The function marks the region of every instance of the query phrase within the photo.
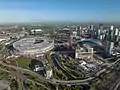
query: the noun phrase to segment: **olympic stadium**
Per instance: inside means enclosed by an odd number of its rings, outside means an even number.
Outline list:
[[[43,37],[32,37],[28,38],[24,38],[19,40],[14,43],[13,44],[14,49],[16,49],[17,50],[19,54],[24,55],[32,55],[30,56],[34,55],[38,55],[43,54],[53,49],[54,47],[54,40],[49,38]]]

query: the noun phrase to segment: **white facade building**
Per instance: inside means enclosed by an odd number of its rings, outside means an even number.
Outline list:
[[[38,33],[44,31],[41,29],[34,29],[32,30],[31,31],[32,34]]]
[[[46,73],[46,78],[51,78],[53,74],[52,70],[47,70]]]
[[[73,31],[73,37],[76,37],[77,36],[77,32],[75,31]]]

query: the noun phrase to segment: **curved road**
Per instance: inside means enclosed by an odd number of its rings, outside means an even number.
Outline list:
[[[76,77],[72,75],[63,68],[60,64],[56,57],[53,55],[52,59],[53,57],[53,62],[55,65],[56,66],[62,70],[62,71],[67,73],[69,75],[74,78],[76,78]]]
[[[63,85],[69,84],[73,85],[73,84],[77,85],[77,84],[81,85],[79,84],[85,84],[89,83],[89,81],[93,80],[95,77],[87,78],[89,79],[79,80],[73,80],[67,81],[63,80],[51,79],[47,79],[44,77],[30,70],[21,68],[19,67],[14,66],[5,64],[5,63],[0,62],[1,65],[9,68],[14,68],[12,69],[18,70],[25,73],[36,76],[37,77],[45,82],[48,82],[52,84],[57,84],[55,83],[61,84],[65,84]],[[106,72],[106,69],[104,70],[103,71],[98,73],[96,76],[96,77],[99,76],[101,73]],[[114,63],[115,64],[120,61],[120,60],[118,60],[111,65],[112,67]]]
[[[92,78],[81,80],[73,80],[67,81],[63,80],[51,79],[47,79],[44,77],[32,71],[27,69],[23,69],[23,68],[10,65],[8,65],[4,63],[0,62],[1,65],[9,68],[14,68],[12,69],[18,70],[24,73],[30,74],[31,75],[35,75],[33,76],[40,78],[38,79],[45,81],[43,82],[48,82],[52,84],[57,84],[55,83],[62,84],[60,83],[65,84],[69,84],[67,83],[71,84],[75,83],[74,84],[80,83],[78,84],[83,84],[89,81],[90,80],[94,79]]]

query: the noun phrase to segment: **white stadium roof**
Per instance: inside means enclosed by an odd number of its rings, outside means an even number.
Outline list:
[[[34,31],[38,32],[42,32],[44,30],[40,29],[32,29],[31,32],[35,32]]]
[[[52,49],[53,49],[54,45],[54,41],[44,37],[35,37],[31,38],[25,38],[18,41],[13,44],[13,47],[21,53],[26,54],[37,54],[44,53]],[[34,43],[36,40],[37,39],[43,40],[43,42],[39,43]],[[51,41],[53,42],[50,42]]]

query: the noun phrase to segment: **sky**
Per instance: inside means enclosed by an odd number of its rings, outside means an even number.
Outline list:
[[[120,22],[120,0],[0,0],[0,22],[27,22],[31,21],[35,22],[42,21],[65,21],[82,22]]]

